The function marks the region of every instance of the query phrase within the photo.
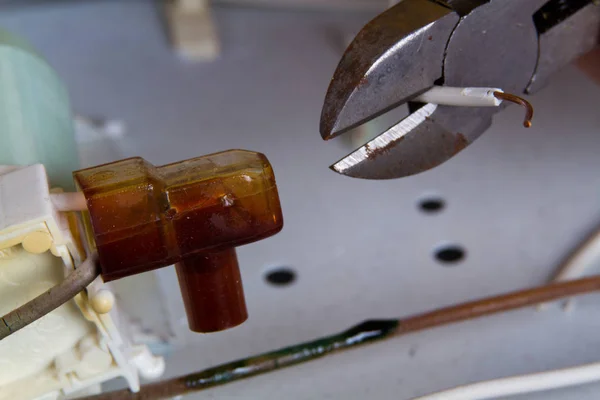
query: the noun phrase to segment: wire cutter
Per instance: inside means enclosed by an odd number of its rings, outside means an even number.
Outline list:
[[[543,87],[555,72],[598,44],[600,36],[600,4],[595,0],[403,0],[368,23],[353,40],[340,61],[327,92],[321,116],[320,131],[323,139],[327,140],[351,130],[400,105],[407,103],[412,114],[330,167],[335,171],[348,176],[367,179],[390,179],[408,176],[436,167],[456,155],[481,135],[491,124],[493,115],[503,107],[463,107],[414,102],[418,97],[436,85],[455,87],[499,87],[510,93],[531,94]]]

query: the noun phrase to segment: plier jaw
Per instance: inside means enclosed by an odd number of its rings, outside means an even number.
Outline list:
[[[394,108],[431,87],[442,75],[444,52],[449,38],[460,17],[449,7],[441,3],[427,0],[404,0],[380,15],[366,25],[356,37],[344,54],[336,70],[326,95],[320,123],[320,132],[324,140],[328,140],[359,126]]]
[[[600,7],[588,0],[404,0],[377,17],[363,28],[343,56],[327,91],[320,124],[321,137],[327,140],[351,130],[408,101],[414,113],[330,167],[335,171],[348,176],[367,179],[392,179],[416,174],[440,165],[463,150],[489,128],[494,114],[502,108],[461,107],[431,104],[415,104],[410,102],[435,85],[455,87],[498,87],[516,95],[537,91],[554,72],[594,46],[600,36]]]

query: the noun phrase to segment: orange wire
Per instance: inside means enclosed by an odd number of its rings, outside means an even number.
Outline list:
[[[533,125],[531,121],[533,117],[534,111],[533,106],[526,100],[518,96],[512,94],[501,92],[495,91],[494,96],[499,99],[507,101],[523,106],[526,110],[526,114],[524,123],[524,127],[529,128]]]

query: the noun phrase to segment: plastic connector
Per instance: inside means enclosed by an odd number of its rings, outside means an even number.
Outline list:
[[[133,158],[74,172],[76,186],[84,193],[88,208],[88,221],[102,267],[102,277],[108,281],[177,263],[177,271],[191,329],[200,332],[211,332],[226,329],[242,323],[247,317],[239,269],[234,247],[261,240],[282,230],[283,220],[273,169],[264,155],[248,151],[233,150],[205,156],[160,167],[155,167],[141,158]]]

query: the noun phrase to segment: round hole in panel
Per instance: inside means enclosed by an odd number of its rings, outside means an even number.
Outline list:
[[[418,204],[419,209],[423,212],[428,214],[432,214],[441,212],[445,207],[445,203],[444,199],[438,196],[428,196],[421,199]]]
[[[271,285],[278,287],[283,287],[288,286],[294,283],[296,279],[296,275],[295,271],[288,267],[279,267],[271,270],[267,272],[265,276],[265,280]]]
[[[444,265],[450,266],[455,265],[460,262],[464,260],[466,256],[466,250],[462,246],[454,244],[449,244],[447,245],[439,246],[434,253],[435,259]]]

